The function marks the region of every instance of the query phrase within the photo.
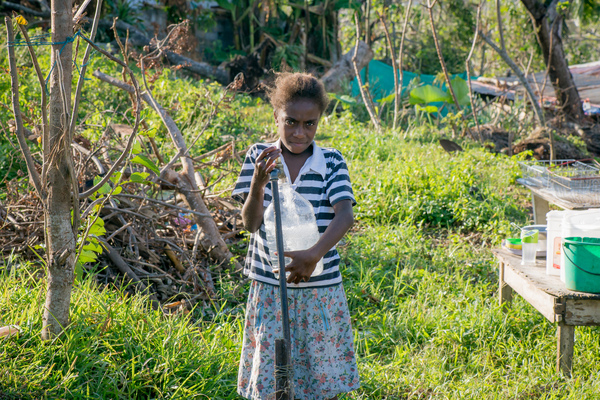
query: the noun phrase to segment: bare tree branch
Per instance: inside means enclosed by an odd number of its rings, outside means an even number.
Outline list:
[[[399,64],[400,84],[402,88],[403,82],[403,66],[404,44],[409,18],[413,0],[409,0],[408,5],[407,3],[406,9],[402,32],[400,45],[399,52]],[[400,91],[399,95],[402,93]]]
[[[435,26],[433,15],[433,8],[437,1],[435,0],[432,4],[430,0],[427,0],[427,7],[429,15],[434,42],[440,63],[442,67],[447,84],[448,89],[454,102],[458,112],[460,112],[461,108],[453,88],[451,82],[439,43]],[[465,116],[461,114],[463,121],[465,120]]]
[[[50,14],[49,9],[47,12],[43,12],[37,11],[19,4],[10,2],[5,0],[2,4],[3,7],[16,11],[18,11],[34,16],[42,18],[49,18]]]
[[[41,105],[42,127],[42,131],[41,135],[42,139],[42,154],[49,154],[49,132],[47,108],[48,104],[45,79],[43,75],[35,52],[33,48],[27,31],[24,26],[19,24],[21,32],[26,41],[29,53],[37,75],[41,93]],[[46,187],[47,170],[48,166],[48,163],[43,163],[42,167],[41,180],[42,189]]]
[[[136,108],[136,116],[133,131],[130,136],[126,145],[126,148],[116,161],[111,167],[107,174],[95,185],[90,189],[79,194],[79,198],[82,199],[89,197],[101,188],[110,178],[124,160],[128,156],[138,131],[141,117],[141,108],[139,105],[141,102],[141,96],[137,80],[129,67],[123,62],[108,52],[100,48],[89,39],[82,35],[80,36],[91,45],[94,49],[120,65],[126,69],[131,79],[133,86],[131,86],[136,96],[136,102],[138,105]]]
[[[472,89],[471,76],[471,58],[474,52],[478,37],[480,28],[480,20],[482,5],[482,0],[480,0],[480,3],[477,9],[476,26],[472,47],[466,61],[467,80],[469,89],[469,95],[472,111],[476,126],[480,143],[483,143],[483,137],[480,128]]]
[[[352,63],[355,71],[356,77],[360,92],[370,117],[373,124],[378,132],[382,131],[381,130],[381,125],[379,120],[375,114],[373,107],[372,101],[365,92],[366,91],[363,85],[359,70],[356,61],[356,56],[358,52],[358,47],[360,38],[360,34],[358,16],[355,12],[355,21],[357,34],[354,55],[352,59]]]
[[[90,4],[91,0],[85,0],[84,2],[79,8],[73,18],[74,21],[78,21],[85,11],[88,5]],[[99,15],[99,11],[101,7],[101,3],[99,3],[97,8],[95,13]],[[93,35],[91,35],[92,41],[93,39]]]
[[[75,93],[74,97],[70,123],[69,128],[69,143],[71,142],[74,133],[78,110],[79,102],[81,95],[81,93],[85,79],[85,72],[86,74],[88,60],[91,52],[91,45],[88,44],[84,55]],[[97,30],[101,12],[102,0],[98,0],[95,14],[92,25],[92,28],[89,40],[94,41]],[[79,14],[85,9],[91,0],[86,0],[86,2],[81,6],[74,19],[77,19]]]
[[[388,28],[384,18],[381,14],[377,13],[381,22],[383,26],[387,42],[390,49],[393,70],[394,80],[394,116],[392,129],[396,130],[397,122],[398,122],[399,106],[402,83],[399,84],[398,79],[397,63],[395,51],[392,41],[390,37]]]
[[[232,262],[235,266],[239,266],[237,262],[232,261],[233,256],[227,247],[219,233],[214,220],[209,216],[209,212],[200,194],[195,180],[193,162],[189,156],[181,156],[182,168],[182,172],[178,173],[172,170],[164,170],[160,175],[165,174],[164,179],[174,184],[182,195],[188,204],[190,209],[197,211],[194,215],[199,227],[203,230],[204,234],[201,240],[203,246],[211,256],[220,261]],[[186,145],[185,140],[175,123],[160,104],[157,103],[149,93],[144,92],[141,98],[151,106],[159,115],[169,133],[174,144],[181,154],[186,154]],[[131,93],[134,89],[131,85],[109,76],[99,71],[95,71],[93,75],[97,78]],[[202,217],[201,213],[207,215]]]
[[[538,102],[534,92],[529,83],[518,66],[514,62],[510,57],[507,52],[497,46],[484,32],[480,32],[481,38],[495,51],[496,51],[505,62],[517,76],[519,80],[524,87],[529,96],[535,112],[539,124],[543,126],[544,124],[543,112]]]
[[[11,78],[12,100],[13,113],[15,118],[17,139],[22,153],[25,159],[30,178],[37,192],[39,197],[43,200],[45,196],[39,175],[35,167],[35,164],[26,141],[23,131],[24,127],[19,102],[19,85],[15,58],[14,47],[10,44],[14,42],[14,34],[12,25],[12,21],[9,17],[5,17],[5,23],[7,30],[7,37],[8,41],[7,45],[9,57],[9,65]]]
[[[504,39],[503,26],[501,13],[501,9],[500,0],[495,0],[497,19],[501,48],[506,51],[506,48]]]

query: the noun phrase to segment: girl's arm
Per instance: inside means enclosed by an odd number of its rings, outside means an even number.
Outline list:
[[[340,201],[333,206],[335,215],[327,228],[316,244],[309,249],[301,251],[285,252],[284,256],[292,258],[292,261],[285,269],[292,272],[286,281],[289,283],[299,283],[304,281],[308,281],[318,262],[331,249],[339,242],[354,223],[352,201],[348,199]]]
[[[264,212],[264,195],[266,185],[269,181],[271,171],[275,168],[275,162],[281,153],[281,150],[273,146],[263,150],[256,160],[254,171],[249,192],[245,200],[242,210],[242,217],[244,228],[248,231],[252,233],[256,232],[262,224]]]

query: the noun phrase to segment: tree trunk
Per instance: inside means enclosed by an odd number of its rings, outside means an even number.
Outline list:
[[[373,51],[364,42],[360,41],[357,49],[353,47],[350,51],[341,57],[321,79],[325,87],[328,92],[339,92],[343,89],[343,84],[352,79],[355,75],[354,66],[353,68],[352,60],[356,52],[356,60],[359,71],[367,65],[373,57]]]
[[[69,159],[71,156],[67,114],[70,110],[71,98],[72,56],[72,43],[66,43],[73,34],[72,11],[72,0],[51,0],[51,19],[52,41],[59,44],[52,45],[51,65],[53,65],[50,83],[49,154],[44,154],[44,162],[48,164],[46,185],[48,189],[47,208],[45,218],[47,243],[48,285],[43,320],[42,339],[49,339],[58,334],[69,324],[69,309],[74,276],[75,248],[76,240],[71,221],[72,189]],[[62,65],[62,82],[59,76],[59,64]],[[56,58],[60,51],[60,64]]]
[[[548,69],[548,74],[555,91],[559,107],[569,118],[577,121],[582,119],[584,115],[580,97],[569,69],[565,56],[561,34],[562,30],[563,18],[557,11],[558,0],[554,0],[547,6],[538,0],[521,0],[523,4],[531,16],[538,42],[541,47],[544,59]]]

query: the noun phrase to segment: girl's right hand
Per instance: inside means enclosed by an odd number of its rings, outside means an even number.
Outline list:
[[[272,146],[263,150],[259,156],[257,157],[253,177],[253,185],[257,185],[257,188],[264,188],[270,179],[270,174],[275,168],[277,158],[281,155],[281,150],[274,146]]]

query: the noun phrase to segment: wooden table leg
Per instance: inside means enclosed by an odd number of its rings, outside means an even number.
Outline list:
[[[500,261],[499,264],[499,303],[502,307],[505,312],[508,305],[512,300],[512,288],[504,282],[504,272],[505,266],[504,262]]]
[[[557,373],[562,373],[566,376],[571,377],[574,342],[574,326],[570,325],[566,325],[562,322],[559,322],[557,328]]]
[[[546,215],[549,211],[549,202],[533,193],[532,190],[532,199],[533,209],[534,223],[537,224],[546,225],[547,223],[546,219]]]

